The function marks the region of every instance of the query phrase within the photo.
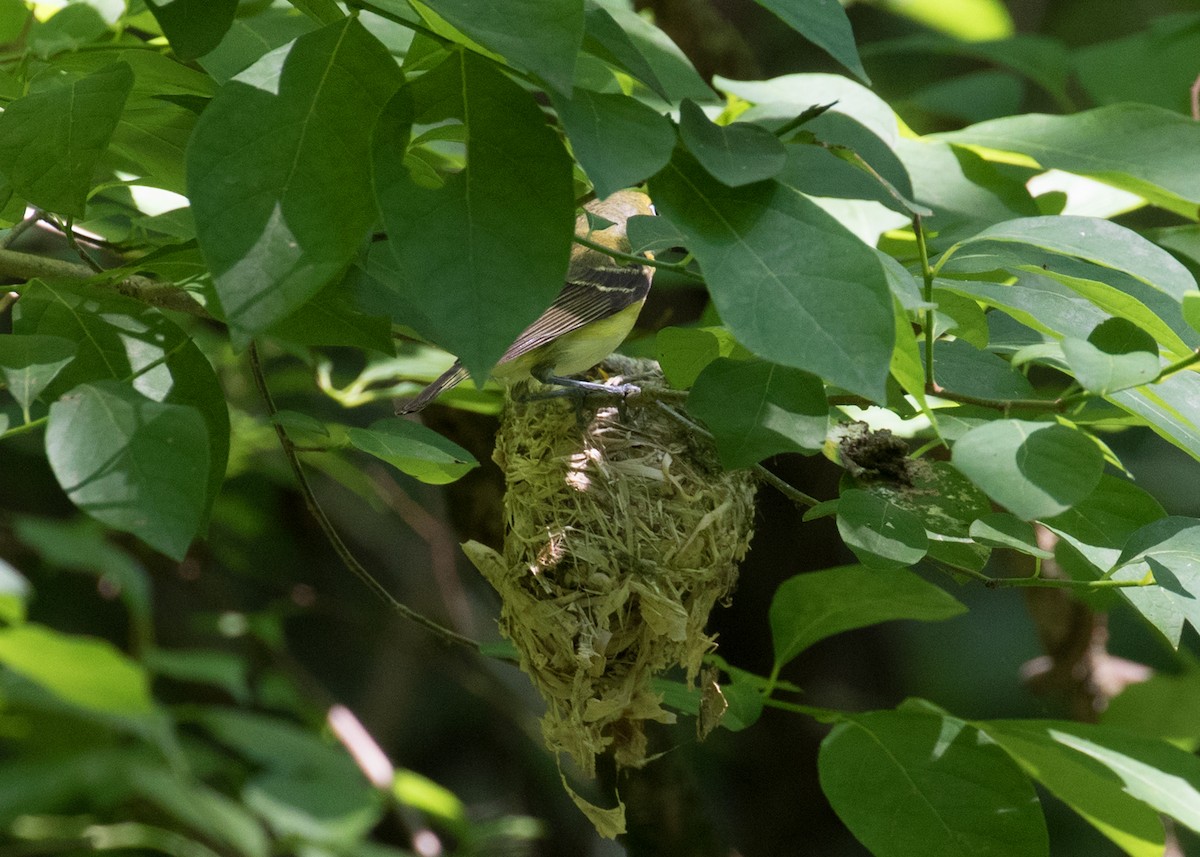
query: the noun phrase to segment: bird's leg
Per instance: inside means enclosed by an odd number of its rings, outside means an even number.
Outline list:
[[[555,391],[545,391],[530,398],[552,398],[562,396],[576,396],[582,398],[595,395],[599,396],[616,397],[622,399],[639,394],[642,390],[637,385],[625,384],[614,386],[555,375],[548,368],[537,367],[532,372],[533,377],[543,384],[562,388]]]

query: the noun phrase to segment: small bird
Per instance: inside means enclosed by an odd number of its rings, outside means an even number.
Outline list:
[[[572,248],[566,283],[550,307],[520,334],[492,370],[492,377],[508,385],[534,378],[543,383],[576,391],[633,394],[637,387],[614,388],[566,377],[584,372],[601,362],[624,340],[633,326],[652,284],[653,268],[647,265],[623,263],[599,251],[576,243]],[[632,251],[626,232],[626,223],[631,216],[655,214],[650,199],[639,191],[624,190],[585,205],[586,211],[612,224],[602,229],[591,229],[586,213],[576,220],[576,234],[604,247],[627,254]],[[457,360],[451,368],[427,386],[416,398],[396,409],[399,416],[420,411],[440,394],[468,377],[466,369]]]

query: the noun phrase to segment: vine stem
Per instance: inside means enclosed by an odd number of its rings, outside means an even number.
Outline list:
[[[399,615],[422,626],[446,642],[464,646],[478,652],[481,648],[480,643],[443,626],[396,599],[358,560],[346,545],[318,502],[285,428],[277,419],[278,412],[266,382],[256,344],[250,343],[249,360],[254,381],[265,404],[283,451],[294,475],[307,508],[320,527],[342,563],[380,599]]]
[[[698,281],[703,281],[703,276],[684,267],[681,263],[663,262],[652,258],[625,253],[591,241],[576,234],[573,240],[580,245],[604,254],[616,260],[639,264],[658,269],[669,270]]]

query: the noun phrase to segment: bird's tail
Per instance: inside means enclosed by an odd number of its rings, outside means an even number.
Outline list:
[[[456,361],[448,370],[431,383],[416,397],[410,401],[399,406],[396,411],[396,415],[404,415],[420,411],[444,391],[453,387],[468,377],[468,373],[462,365]]]

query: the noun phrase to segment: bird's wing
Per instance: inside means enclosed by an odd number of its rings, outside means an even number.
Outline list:
[[[585,325],[611,316],[625,308],[644,299],[650,288],[652,273],[651,267],[634,265],[621,267],[605,256],[605,265],[572,264],[566,283],[551,306],[523,332],[502,356],[500,363],[506,363]]]

